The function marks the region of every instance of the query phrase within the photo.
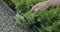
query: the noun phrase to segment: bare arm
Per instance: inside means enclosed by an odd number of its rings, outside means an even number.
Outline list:
[[[48,1],[41,2],[32,7],[33,8],[31,9],[36,11],[48,8],[50,6],[60,4],[60,0],[46,0]]]
[[[60,4],[60,0],[48,0],[49,5],[55,5]]]

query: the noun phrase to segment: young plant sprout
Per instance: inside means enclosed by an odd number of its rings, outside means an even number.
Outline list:
[[[15,8],[17,11],[17,13],[15,17],[13,18],[16,20],[16,24],[20,27],[27,29],[27,30],[32,29],[35,31],[33,32],[37,31],[35,32],[54,32],[52,31],[56,32],[60,32],[60,0],[17,0],[19,1],[15,0],[10,0],[11,1],[15,4]],[[9,2],[10,4],[9,0],[6,0]],[[13,6],[12,3],[11,5]],[[36,5],[35,6],[35,4],[36,4]]]

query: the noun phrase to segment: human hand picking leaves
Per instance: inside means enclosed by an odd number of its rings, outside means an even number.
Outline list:
[[[32,7],[31,11],[32,10],[37,11],[41,10],[46,9],[50,6],[60,4],[60,0],[46,0],[48,1],[41,2]]]

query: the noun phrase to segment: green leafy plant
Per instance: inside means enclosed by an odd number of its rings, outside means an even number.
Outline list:
[[[15,17],[13,18],[15,19],[18,26],[21,27],[25,28],[26,29],[30,29],[30,28],[36,31],[37,32],[60,32],[60,24],[59,26],[60,22],[60,5],[52,6],[44,10],[36,12],[34,11],[30,11],[31,7],[37,3],[39,2],[46,1],[44,0],[10,0],[15,4],[15,8],[17,11],[17,13]]]

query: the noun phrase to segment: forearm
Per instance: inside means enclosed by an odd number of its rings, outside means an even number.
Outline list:
[[[60,4],[60,0],[48,0],[48,3],[51,7],[51,5],[55,5]]]
[[[60,4],[60,0],[47,0],[43,2],[41,2],[39,3],[34,6],[33,6],[32,10],[39,11],[37,10],[42,10],[48,8],[50,6]]]

